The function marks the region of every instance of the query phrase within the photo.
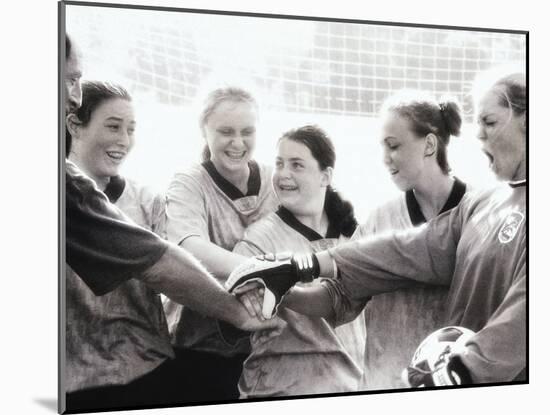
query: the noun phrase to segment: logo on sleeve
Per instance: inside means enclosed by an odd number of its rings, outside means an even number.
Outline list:
[[[513,211],[505,217],[504,223],[499,232],[498,237],[499,241],[504,244],[508,243],[513,240],[517,233],[524,219],[524,215],[517,211]]]

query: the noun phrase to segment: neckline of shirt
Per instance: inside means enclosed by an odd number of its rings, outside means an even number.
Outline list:
[[[414,194],[413,190],[408,190],[405,195],[407,208],[411,222],[415,226],[428,222],[427,221]],[[466,184],[454,176],[454,183],[448,198],[438,215],[457,206],[460,202],[466,191]]]
[[[257,162],[252,160],[247,163],[250,170],[247,186],[248,192],[245,194],[234,185],[222,176],[217,170],[211,160],[207,160],[201,164],[205,169],[219,189],[233,201],[245,197],[258,195],[261,187],[261,180],[259,168]]]
[[[123,177],[116,175],[118,176],[112,176],[105,189],[104,193],[108,198],[111,203],[116,203],[121,196],[124,190],[126,183],[125,179]]]
[[[521,180],[512,182],[508,182],[508,185],[513,188],[522,187],[522,186],[526,186],[526,179]]]
[[[323,239],[339,238],[340,233],[329,218],[329,225],[327,231],[327,235],[323,236],[316,231],[305,225],[298,220],[294,215],[294,214],[284,207],[280,205],[276,213],[281,219],[285,223],[290,227],[299,233],[311,242]]]

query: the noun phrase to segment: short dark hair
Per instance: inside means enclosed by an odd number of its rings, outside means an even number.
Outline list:
[[[84,81],[82,84],[82,105],[74,112],[83,126],[87,126],[90,121],[94,111],[96,110],[99,105],[108,100],[116,98],[124,99],[128,101],[132,100],[131,96],[126,89],[119,85],[100,81]],[[71,148],[72,138],[67,130],[66,155],[68,156]]]
[[[310,150],[313,156],[318,163],[321,170],[324,170],[329,167],[334,168],[336,159],[335,149],[331,139],[324,130],[315,125],[308,125],[288,131],[278,140],[279,142],[286,139],[303,144]],[[329,185],[326,192],[324,209],[332,225],[338,228],[339,232],[346,237],[352,236],[358,224],[354,214],[354,209],[352,204],[348,201],[343,199],[337,191]]]
[[[299,128],[290,130],[283,134],[279,140],[288,139],[305,145],[311,152],[313,156],[318,162],[321,169],[324,170],[328,167],[334,168],[336,159],[335,149],[331,140],[325,131],[316,125],[307,125]]]

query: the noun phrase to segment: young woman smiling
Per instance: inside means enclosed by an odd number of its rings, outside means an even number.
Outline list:
[[[526,330],[527,258],[526,189],[527,89],[525,72],[516,71],[480,76],[474,91],[479,128],[478,137],[496,175],[504,184],[488,191],[468,193],[456,207],[435,217],[423,226],[411,230],[390,232],[357,240],[316,254],[320,275],[329,277],[338,272],[338,279],[325,279],[319,287],[301,288],[301,301],[293,303],[293,309],[309,315],[331,317],[339,321],[351,318],[357,313],[352,305],[382,293],[415,286],[418,282],[449,287],[441,326],[462,326],[476,333],[467,341],[463,350],[445,357],[434,372],[410,367],[405,374],[412,387],[429,384],[448,385],[469,383],[526,382],[527,334]]]
[[[387,99],[381,111],[382,126],[381,137],[385,164],[395,184],[404,194],[376,208],[364,224],[359,227],[353,238],[358,239],[394,230],[403,230],[421,225],[458,205],[466,192],[466,185],[451,174],[447,156],[447,148],[451,136],[459,136],[462,121],[460,109],[454,101],[439,102],[420,91],[402,91]],[[418,285],[417,286],[375,296],[367,303],[365,315],[368,333],[365,354],[365,388],[370,390],[405,387],[400,377],[401,371],[408,363],[419,343],[429,334],[441,325],[448,289],[444,287]]]
[[[270,181],[271,169],[256,162],[252,158],[256,143],[256,134],[258,118],[258,106],[253,96],[245,90],[235,87],[227,87],[214,90],[206,98],[199,122],[203,137],[206,143],[202,163],[175,174],[167,193],[167,234],[169,240],[181,246],[198,258],[219,281],[224,282],[234,267],[243,261],[243,257],[231,252],[247,226],[276,209],[277,203]],[[228,345],[219,334],[216,321],[168,301],[165,305],[169,320],[174,324],[173,340],[181,372],[194,373],[192,382],[185,387],[192,401],[229,400],[239,398],[237,384],[242,368],[242,364],[251,347],[247,342],[234,346]]]
[[[66,284],[66,361],[67,407],[72,410],[107,409],[140,405],[158,405],[173,401],[175,389],[172,380],[175,373],[172,361],[174,355],[159,294],[138,279],[130,279],[104,295],[97,296],[71,268],[67,265]],[[68,160],[78,166],[115,205],[137,225],[162,235],[165,219],[163,198],[119,175],[119,169],[133,148],[136,123],[131,98],[127,91],[119,86],[103,82],[83,82],[82,87],[82,106],[67,118],[67,126],[71,139],[68,146]],[[113,232],[112,238],[117,238],[117,233]]]
[[[234,248],[235,253],[252,256],[287,250],[298,252],[314,252],[334,246],[350,238],[357,225],[351,204],[343,200],[331,186],[336,157],[332,142],[323,130],[315,126],[305,126],[286,133],[280,137],[272,182],[281,206],[278,210],[255,223],[247,229],[243,238]],[[352,322],[336,327],[332,321],[321,318],[312,318],[282,307],[278,315],[288,323],[280,335],[261,345],[252,340],[252,353],[245,362],[239,385],[242,398],[253,398],[358,391],[363,371],[363,360],[365,337],[364,319],[362,314]],[[249,292],[240,297],[244,305],[254,313],[253,308],[258,307],[257,293]]]

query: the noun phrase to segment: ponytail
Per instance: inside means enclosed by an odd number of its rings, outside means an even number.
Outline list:
[[[325,199],[325,212],[326,212],[330,223],[338,229],[340,234],[347,237],[351,237],[358,225],[358,223],[355,217],[353,205],[348,201],[343,199],[338,192],[329,185],[327,188]]]

